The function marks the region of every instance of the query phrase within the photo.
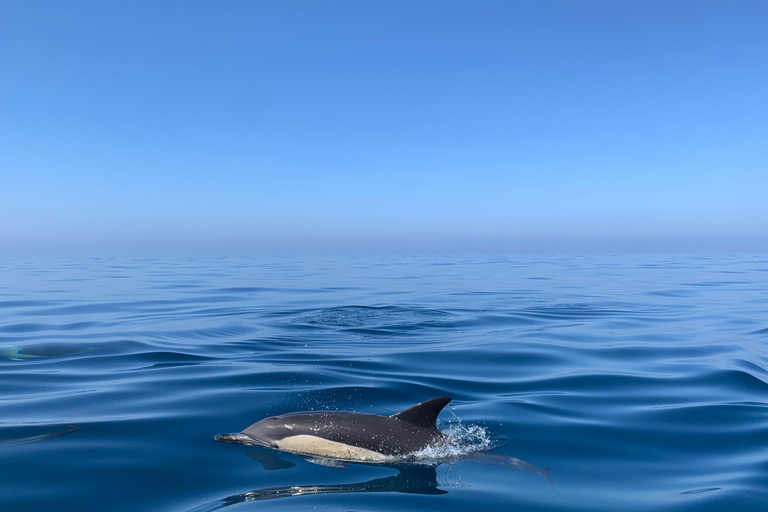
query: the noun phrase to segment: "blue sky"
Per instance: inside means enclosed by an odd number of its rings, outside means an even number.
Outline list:
[[[4,0],[0,12],[0,254],[177,254],[743,251],[768,251],[768,3],[763,1],[394,1],[133,1],[129,2]]]

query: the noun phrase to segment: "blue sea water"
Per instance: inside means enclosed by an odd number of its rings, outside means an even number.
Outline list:
[[[0,282],[0,511],[368,510],[685,511],[768,511],[768,255],[655,255],[121,259],[3,259]],[[469,443],[490,442],[495,452],[551,468],[554,489],[539,475],[470,459],[454,458],[432,467],[398,468],[356,464],[343,468],[315,465],[295,455],[213,441],[216,434],[235,432],[266,416],[300,410],[350,410],[387,415],[441,394],[454,399],[440,417],[441,428],[470,428],[482,433]]]

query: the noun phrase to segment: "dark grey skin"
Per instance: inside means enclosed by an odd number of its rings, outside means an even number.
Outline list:
[[[388,417],[362,413],[340,411],[298,412],[267,418],[251,425],[238,434],[228,434],[217,436],[216,440],[226,442],[260,445],[279,449],[279,442],[293,436],[308,435],[379,453],[385,456],[401,456],[421,450],[445,437],[436,427],[436,419],[442,409],[451,401],[451,397],[438,397],[422,403]]]

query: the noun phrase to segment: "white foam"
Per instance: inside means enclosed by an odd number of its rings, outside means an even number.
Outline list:
[[[464,458],[476,452],[488,450],[498,445],[497,441],[491,437],[486,428],[479,425],[470,424],[465,426],[457,419],[441,426],[441,430],[444,435],[443,439],[416,452],[411,453],[403,457],[405,461],[427,464],[433,464],[437,462],[449,462]]]

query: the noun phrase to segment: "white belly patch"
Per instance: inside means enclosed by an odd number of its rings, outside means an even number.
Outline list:
[[[302,454],[341,459],[351,460],[384,461],[386,456],[378,452],[333,441],[310,435],[298,435],[284,438],[276,443],[280,450]]]

